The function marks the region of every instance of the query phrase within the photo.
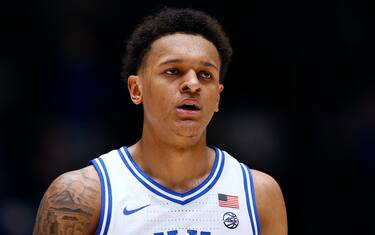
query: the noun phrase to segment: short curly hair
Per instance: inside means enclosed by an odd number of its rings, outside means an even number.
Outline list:
[[[163,36],[175,33],[183,33],[202,36],[206,39],[214,44],[218,51],[221,60],[220,79],[222,82],[226,73],[228,65],[231,59],[233,51],[229,39],[216,19],[201,11],[190,9],[179,9],[164,7],[155,14],[145,18],[139,26],[135,29],[127,42],[126,48],[126,52],[122,60],[122,77],[126,80],[131,75],[135,75],[143,61],[144,57],[151,47],[152,43]]]

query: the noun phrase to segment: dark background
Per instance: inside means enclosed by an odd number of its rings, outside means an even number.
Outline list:
[[[261,170],[273,176],[282,188],[287,206],[290,234],[375,234],[375,120],[374,51],[374,8],[370,8],[370,1],[299,1],[255,0],[247,3],[231,1],[167,1],[163,2],[86,0],[36,0],[32,1],[8,1],[0,6],[0,157],[0,234],[18,235],[31,233],[38,204],[49,184],[61,173],[85,166],[89,160],[120,146],[133,144],[141,135],[142,111],[130,103],[126,87],[120,78],[121,62],[125,40],[142,18],[160,7],[161,3],[177,7],[191,7],[205,11],[219,19],[230,38],[234,51],[234,57],[224,84],[221,109],[209,127],[209,143],[224,149],[253,168]]]

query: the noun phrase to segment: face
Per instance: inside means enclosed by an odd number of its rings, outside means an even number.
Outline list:
[[[201,137],[205,132],[206,128],[214,113],[218,111],[220,96],[223,86],[219,81],[220,75],[220,58],[217,49],[212,43],[200,36],[179,33],[165,36],[155,41],[146,55],[137,76],[130,76],[128,80],[128,86],[133,102],[137,104],[143,103],[144,109],[144,128],[150,128],[163,138],[184,137]]]

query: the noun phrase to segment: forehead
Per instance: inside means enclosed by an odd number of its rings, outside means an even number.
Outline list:
[[[221,66],[220,65],[220,59],[219,54],[214,44],[209,41],[201,36],[197,35],[186,34],[178,33],[174,33],[176,34],[167,35],[160,38],[153,42],[149,51],[146,56],[147,58],[147,62],[153,63],[157,63],[161,61],[173,59],[184,61],[191,61],[208,62],[213,64],[217,67]]]

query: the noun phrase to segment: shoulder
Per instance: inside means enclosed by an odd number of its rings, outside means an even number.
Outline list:
[[[78,182],[83,182],[88,183],[91,185],[95,185],[100,182],[99,181],[99,177],[94,167],[94,166],[91,165],[84,168],[78,170],[67,172],[61,175],[54,180],[51,185],[52,186],[69,183]],[[100,186],[100,183],[99,185],[96,186]],[[88,181],[88,182],[85,181],[89,180]],[[51,189],[51,188],[52,187],[48,188]]]
[[[94,167],[90,165],[82,169],[65,173],[56,178],[51,184],[46,193],[54,193],[62,191],[67,196],[73,196],[70,198],[72,202],[77,203],[74,199],[78,199],[79,196],[91,196],[85,201],[81,201],[81,204],[91,204],[95,203],[99,199],[100,202],[100,183],[98,174]],[[99,192],[99,195],[95,194]]]
[[[281,189],[279,185],[275,179],[269,175],[263,172],[256,170],[252,169],[251,172],[252,172],[254,188],[256,202],[262,234],[287,234],[287,221],[285,204],[283,196]]]
[[[256,187],[257,193],[261,194],[263,196],[269,195],[269,193],[272,193],[272,195],[281,193],[281,190],[279,185],[275,179],[271,176],[263,172],[253,169],[251,169],[252,177],[253,177],[254,187]]]
[[[82,169],[65,173],[60,176],[53,181],[45,193],[39,207],[34,229],[34,234],[58,234],[73,233],[77,232],[81,234],[92,234],[95,232],[99,219],[101,203],[101,191],[99,177],[93,166],[89,166]]]

